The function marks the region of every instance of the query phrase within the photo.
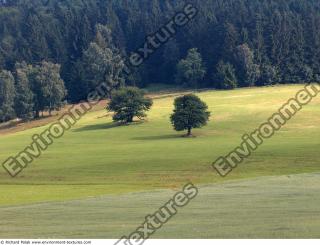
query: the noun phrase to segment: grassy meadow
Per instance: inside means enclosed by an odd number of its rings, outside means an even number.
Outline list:
[[[185,138],[180,136],[184,133],[175,132],[169,122],[169,116],[173,109],[173,100],[179,93],[158,95],[146,121],[127,126],[118,126],[112,123],[111,116],[106,110],[98,109],[89,113],[73,128],[55,143],[16,178],[11,178],[1,167],[0,172],[0,216],[1,222],[0,237],[13,237],[70,238],[74,237],[107,238],[117,238],[123,234],[128,234],[143,221],[144,216],[155,211],[189,180],[200,187],[199,197],[170,221],[168,225],[156,235],[160,238],[220,238],[253,237],[267,238],[276,237],[316,237],[320,228],[319,216],[320,166],[320,97],[316,98],[300,112],[271,139],[266,141],[252,156],[225,178],[221,177],[214,172],[211,163],[218,157],[226,154],[241,143],[241,136],[254,130],[281,107],[288,100],[304,85],[294,85],[259,88],[252,88],[229,91],[206,91],[197,93],[208,105],[212,114],[210,122],[205,128],[193,130],[197,138]],[[32,135],[43,131],[50,125],[46,125],[18,132],[0,135],[0,158],[1,162],[10,156],[16,154],[30,144]],[[54,216],[54,224],[47,223]]]

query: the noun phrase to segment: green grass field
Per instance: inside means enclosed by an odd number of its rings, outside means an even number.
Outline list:
[[[61,238],[87,237],[94,238],[117,238],[122,235],[131,233],[143,220],[144,216],[155,211],[189,180],[200,186],[200,196],[193,201],[156,234],[156,238],[245,238],[319,237],[320,224],[319,219],[320,159],[320,96],[307,106],[280,131],[263,145],[243,164],[236,169],[226,178],[222,178],[214,172],[211,163],[218,157],[226,154],[241,143],[241,136],[254,130],[269,117],[303,86],[295,85],[227,91],[209,91],[197,93],[208,105],[213,114],[209,126],[193,131],[197,138],[184,138],[172,129],[169,119],[175,94],[164,95],[156,99],[146,122],[127,126],[115,127],[106,111],[100,110],[89,113],[72,129],[63,137],[57,140],[40,158],[35,161],[20,175],[14,179],[8,176],[2,168],[0,172],[0,216],[1,222],[0,237]],[[41,132],[49,126],[45,126],[0,136],[0,158],[1,162],[11,155],[16,154],[30,144],[32,135]]]

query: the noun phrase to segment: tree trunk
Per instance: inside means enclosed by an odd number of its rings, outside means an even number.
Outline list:
[[[36,119],[40,118],[40,113],[38,109],[35,114],[35,118],[38,118]]]
[[[192,128],[188,128],[188,132],[187,136],[191,136],[192,134]]]
[[[128,123],[132,123],[133,121],[133,117],[132,117],[128,118],[127,124]]]

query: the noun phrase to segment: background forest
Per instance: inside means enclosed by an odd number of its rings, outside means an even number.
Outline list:
[[[196,18],[179,32],[174,38],[158,51],[131,75],[122,78],[126,84],[141,87],[159,83],[199,88],[203,87],[226,88],[269,85],[279,83],[300,83],[320,80],[320,2],[316,0],[195,0],[191,2],[200,10]],[[26,70],[27,64],[45,70],[49,66],[61,74],[61,80],[52,70],[46,71],[60,84],[57,89],[61,97],[65,96],[71,102],[77,102],[85,98],[88,89],[86,56],[94,40],[99,44],[97,40],[97,25],[99,25],[103,36],[103,27],[107,26],[111,31],[112,38],[104,36],[108,46],[115,48],[123,58],[133,52],[143,44],[147,35],[152,34],[184,7],[185,1],[175,0],[32,0],[2,0],[0,10],[0,70],[12,71],[13,75],[17,77],[17,63],[21,70]],[[188,83],[184,77],[185,69],[198,65],[200,76]],[[12,80],[11,75],[6,73],[0,77]],[[66,88],[60,83],[62,78]]]

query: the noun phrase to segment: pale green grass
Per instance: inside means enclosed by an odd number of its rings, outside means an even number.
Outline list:
[[[5,206],[27,204],[51,201],[63,201],[107,194],[115,194],[151,190],[162,188],[177,188],[189,180],[198,184],[213,183],[234,179],[264,176],[320,172],[319,152],[320,140],[320,98],[316,99],[304,109],[277,134],[269,140],[242,165],[225,179],[221,178],[212,170],[211,163],[218,157],[226,154],[240,144],[242,134],[251,132],[263,122],[303,86],[295,85],[263,88],[243,89],[232,91],[210,91],[197,94],[209,105],[212,115],[211,121],[207,127],[193,132],[199,137],[190,139],[180,137],[182,133],[174,132],[168,119],[173,107],[174,96],[167,96],[161,99],[156,99],[147,121],[141,124],[119,127],[114,127],[110,117],[106,117],[106,111],[96,111],[88,114],[71,130],[62,138],[58,140],[38,159],[31,164],[21,175],[14,179],[8,176],[3,169],[0,169],[0,205]],[[40,127],[10,135],[0,136],[0,162],[24,149],[30,142],[32,134],[41,132],[47,127]]]
[[[247,180],[234,181],[226,183],[200,186],[198,196],[185,207],[179,209],[178,213],[151,238],[272,238],[320,238],[319,232],[320,228],[320,174],[303,174],[290,176],[264,177]],[[82,200],[62,202],[56,202],[0,208],[0,238],[112,238],[117,239],[125,235],[129,235],[144,222],[144,217],[155,212],[164,204],[173,197],[175,191],[165,190],[158,191],[126,194],[114,196],[104,196]]]

